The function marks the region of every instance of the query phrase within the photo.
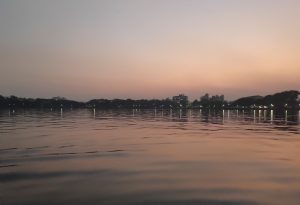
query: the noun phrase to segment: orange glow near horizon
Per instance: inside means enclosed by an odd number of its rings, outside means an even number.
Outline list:
[[[183,92],[193,99],[207,92],[214,94],[224,93],[227,99],[233,99],[244,95],[266,94],[289,89],[300,90],[299,78],[300,74],[300,26],[299,1],[266,1],[159,1],[106,1],[92,2],[88,5],[83,2],[64,1],[62,4],[53,2],[0,2],[0,25],[4,31],[0,38],[0,60],[1,64],[0,95],[15,95],[27,97],[48,97],[60,95],[69,98],[84,100],[93,98],[164,98]]]

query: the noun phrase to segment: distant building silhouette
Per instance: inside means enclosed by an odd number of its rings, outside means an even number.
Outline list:
[[[211,101],[216,102],[223,102],[224,100],[224,95],[219,95],[221,96],[218,95],[213,96],[211,97]]]
[[[172,98],[173,102],[177,103],[178,104],[182,107],[186,107],[188,104],[188,96],[187,96],[183,94],[179,94],[178,96],[173,96]]]
[[[200,102],[224,102],[225,100],[224,95],[215,95],[211,97],[210,97],[208,93],[207,92],[204,96],[200,97]]]
[[[109,109],[151,109],[155,108],[160,109],[168,108],[173,109],[186,108],[230,109],[300,109],[300,92],[296,90],[291,90],[264,96],[255,96],[243,97],[229,103],[224,100],[224,95],[215,95],[210,97],[207,93],[199,99],[201,101],[195,100],[189,104],[187,95],[181,94],[177,96],[173,96],[172,100],[167,98],[162,100],[154,99],[149,100],[145,99],[136,100],[130,99],[94,99],[87,102],[80,102],[60,97],[56,97],[49,99],[35,98],[37,99],[29,98],[21,98],[14,96],[5,97],[0,95],[0,109],[31,108],[48,108],[52,109],[65,108],[63,109],[72,108],[82,108],[86,107],[90,108]]]
[[[200,97],[200,101],[209,101],[209,94],[207,92],[204,96]]]

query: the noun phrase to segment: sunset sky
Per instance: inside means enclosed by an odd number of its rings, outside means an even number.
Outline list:
[[[165,98],[183,92],[192,99],[198,98],[207,92],[211,94],[224,94],[226,99],[234,99],[243,96],[259,94],[263,95],[290,89],[300,90],[300,0],[200,0],[196,1],[190,0],[118,0],[97,1],[57,0],[0,0],[0,95],[16,95],[22,97],[45,97],[62,96],[77,100],[86,100],[94,98]]]

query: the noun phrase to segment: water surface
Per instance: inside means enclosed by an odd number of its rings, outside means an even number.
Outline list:
[[[252,111],[234,110],[230,111],[198,110],[178,111],[166,110],[100,110],[81,109],[77,110],[32,110],[0,111],[0,205],[21,204],[83,204],[126,205],[155,204],[174,205],[183,204],[228,205],[300,205],[300,112]]]

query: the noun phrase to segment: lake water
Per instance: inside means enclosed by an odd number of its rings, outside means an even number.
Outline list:
[[[14,111],[0,110],[0,205],[31,204],[90,204],[113,205],[148,205],[152,204],[165,205],[189,205],[193,204],[208,205],[300,205],[300,112],[252,111],[220,111],[190,110],[186,111],[154,110],[123,110],[111,111],[81,109],[77,110],[18,110]]]

